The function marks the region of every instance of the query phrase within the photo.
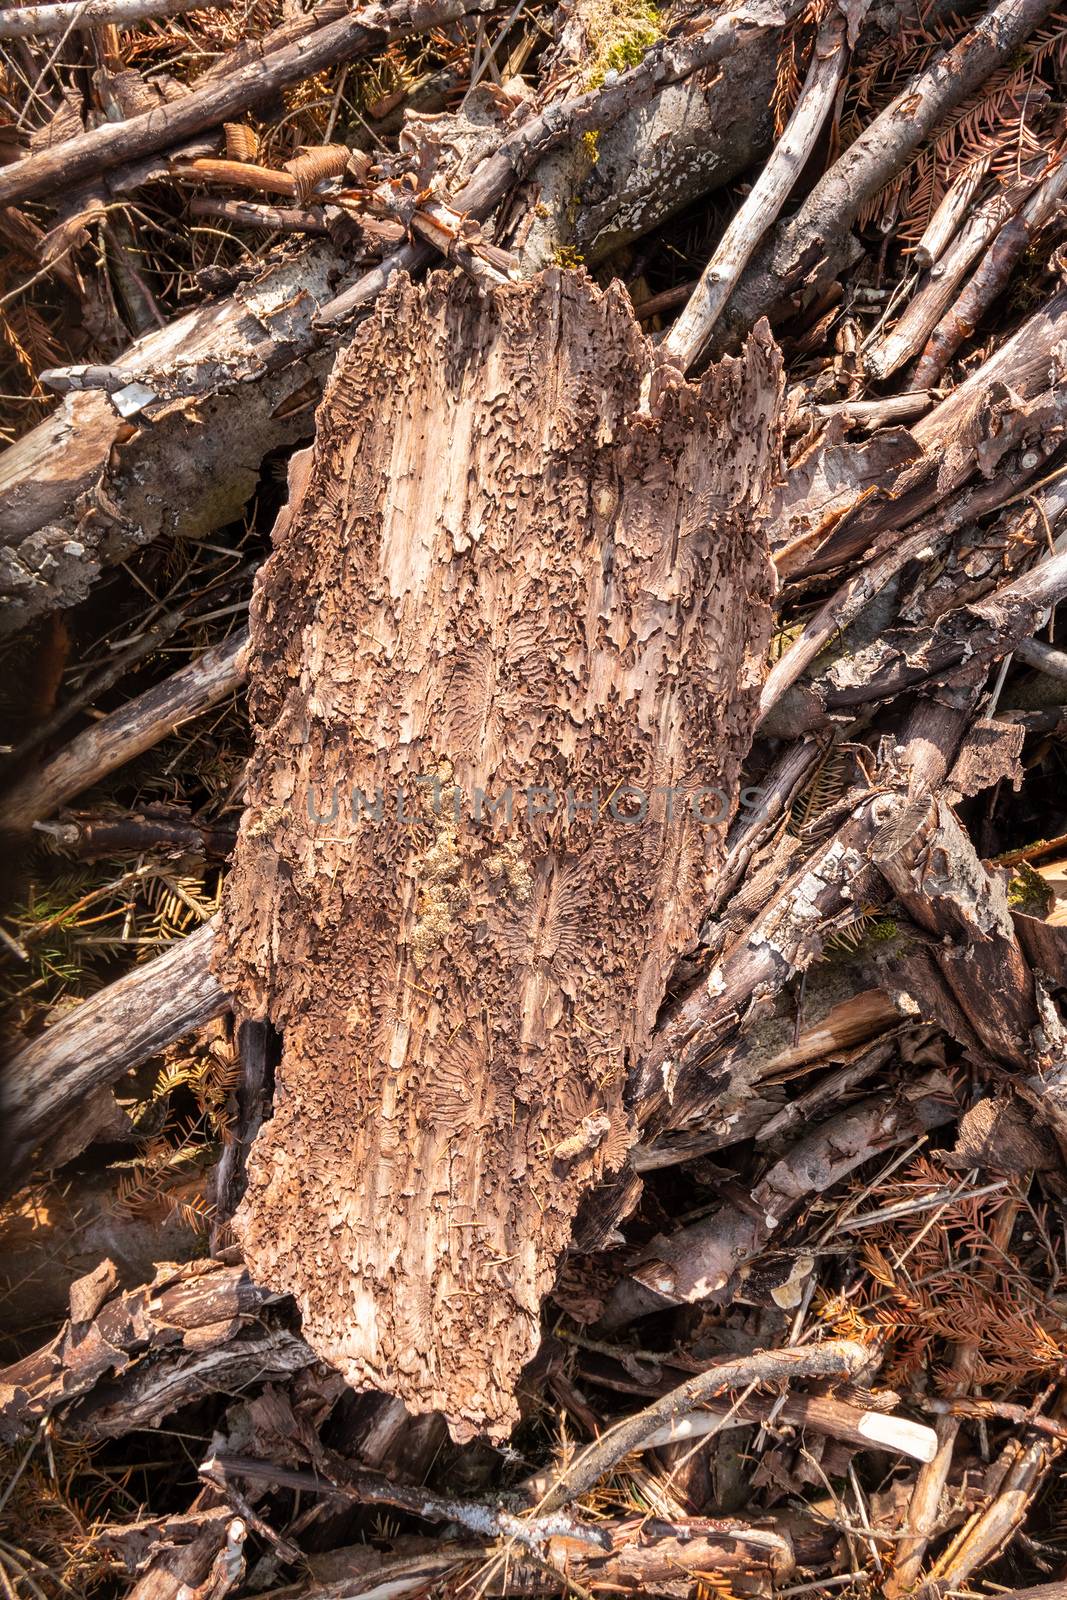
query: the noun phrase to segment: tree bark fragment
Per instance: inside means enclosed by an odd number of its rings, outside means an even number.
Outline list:
[[[767,627],[770,572],[759,508],[778,454],[777,358],[763,335],[701,383],[655,390],[650,420],[631,419],[652,359],[626,300],[554,269],[530,284],[489,294],[438,274],[423,291],[398,283],[332,377],[312,458],[301,460],[253,606],[250,701],[257,739],[246,812],[226,896],[219,973],[243,1016],[268,1016],[285,1035],[274,1117],[256,1141],[237,1229],[254,1274],[297,1295],[309,1340],[352,1381],[386,1388],[417,1409],[443,1409],[456,1432],[508,1429],[515,1375],[536,1348],[538,1312],[584,1189],[621,1163],[631,1137],[621,1099],[629,1065],[646,1044],[674,959],[691,936],[720,858],[725,819],[715,791],[732,795],[749,736]]]

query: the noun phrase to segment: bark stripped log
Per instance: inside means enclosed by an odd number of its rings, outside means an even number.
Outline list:
[[[509,1431],[516,1374],[538,1345],[538,1314],[583,1191],[623,1160],[631,1135],[621,1101],[628,1068],[645,1048],[674,958],[692,937],[722,855],[726,816],[754,721],[772,580],[760,509],[778,461],[781,398],[777,352],[764,331],[697,385],[653,383],[650,418],[633,417],[653,358],[624,296],[554,269],[530,283],[480,295],[469,283],[437,274],[423,290],[399,280],[335,372],[319,416],[315,454],[301,460],[253,606],[249,701],[256,733],[246,812],[226,896],[218,974],[245,1016],[268,1016],[285,1034],[274,1117],[256,1141],[237,1227],[253,1275],[297,1296],[308,1341],[350,1379],[446,1414],[456,1434]]]

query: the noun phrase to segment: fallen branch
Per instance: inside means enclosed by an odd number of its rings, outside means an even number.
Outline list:
[[[73,0],[73,3],[29,5],[0,10],[0,39],[38,37],[68,33],[73,30],[107,26],[128,27],[144,20],[207,8],[203,0]],[[235,0],[208,0],[211,9],[232,10]]]
[[[319,27],[305,37],[248,61],[231,73],[166,104],[118,123],[108,122],[75,138],[24,157],[0,171],[0,206],[48,193],[54,189],[82,182],[105,170],[162,149],[242,113],[287,86],[390,41],[429,32],[472,13],[493,9],[497,0],[387,0]]]
[[[579,1453],[559,1475],[536,1507],[542,1515],[558,1509],[589,1491],[629,1453],[647,1447],[647,1440],[672,1421],[726,1392],[764,1383],[785,1383],[802,1377],[855,1378],[871,1364],[871,1351],[858,1344],[842,1340],[803,1347],[761,1351],[721,1363],[689,1379],[635,1415],[624,1419]]]
[[[59,806],[225,698],[239,686],[244,676],[242,654],[247,644],[247,633],[243,629],[78,735],[1,799],[0,825],[12,832],[23,832],[39,820],[50,816]]]
[[[844,17],[832,10],[815,41],[811,65],[798,102],[778,143],[720,241],[682,315],[676,320],[659,349],[659,358],[685,372],[697,365],[708,345],[716,323],[745,266],[769,226],[773,224],[812,151],[835,98],[847,55]],[[850,27],[857,29],[863,9],[850,15]]]
[[[228,997],[210,971],[210,954],[216,931],[213,921],[178,941],[173,949],[91,997],[8,1060],[0,1078],[0,1114],[2,1118],[3,1188],[10,1193],[28,1173],[36,1147],[59,1129],[65,1119],[79,1114],[79,1102],[95,1089],[113,1082],[156,1052],[228,1009]]]

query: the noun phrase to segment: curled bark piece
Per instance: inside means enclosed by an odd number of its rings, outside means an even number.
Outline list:
[[[443,1409],[456,1431],[508,1429],[515,1374],[538,1345],[538,1314],[582,1193],[600,1173],[619,1167],[630,1139],[621,1100],[628,1059],[645,1047],[673,960],[692,935],[720,849],[749,729],[766,630],[769,565],[758,505],[778,459],[778,356],[759,333],[739,361],[654,395],[651,423],[632,417],[652,355],[620,290],[599,294],[582,275],[552,270],[530,284],[477,294],[440,273],[422,291],[400,282],[335,372],[311,460],[302,457],[254,603],[252,715],[257,733],[245,816],[227,889],[219,973],[244,1016],[269,1016],[285,1035],[275,1115],[255,1144],[237,1230],[254,1272],[297,1295],[307,1337],[350,1381],[383,1387],[417,1409]]]

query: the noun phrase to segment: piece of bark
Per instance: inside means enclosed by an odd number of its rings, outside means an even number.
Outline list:
[[[244,1573],[243,1547],[247,1532],[246,1524],[227,1506],[209,1506],[218,1498],[213,1490],[204,1489],[186,1516],[160,1519],[154,1539],[146,1526],[143,1538],[151,1541],[151,1554],[141,1564],[136,1581],[127,1589],[127,1600],[219,1600],[241,1581]],[[100,1530],[101,1544],[108,1547],[108,1530]]]
[[[241,1328],[256,1330],[264,1310],[277,1296],[252,1284],[244,1267],[225,1267],[215,1262],[197,1261],[182,1267],[160,1266],[153,1283],[123,1293],[106,1303],[90,1324],[68,1324],[47,1345],[0,1371],[0,1435],[7,1443],[34,1431],[41,1419],[83,1400],[99,1386],[128,1377],[139,1383],[152,1353],[170,1352],[173,1356],[222,1349]],[[108,1430],[85,1424],[85,1432],[102,1436]],[[305,1348],[304,1366],[312,1358]]]
[[[52,814],[59,806],[160,741],[190,719],[217,704],[239,686],[244,676],[243,652],[247,644],[247,635],[242,629],[82,732],[0,798],[0,827],[14,833],[25,832],[35,822]]]
[[[621,1103],[628,1062],[644,1048],[674,959],[691,937],[716,867],[743,756],[767,637],[769,564],[759,508],[778,457],[778,357],[762,336],[699,385],[653,389],[651,421],[631,420],[652,357],[620,289],[599,295],[582,275],[557,271],[479,299],[471,286],[438,274],[423,291],[399,282],[334,373],[313,457],[300,459],[253,606],[251,711],[257,735],[244,822],[227,888],[218,971],[244,1016],[269,1016],[285,1035],[274,1116],[255,1143],[237,1230],[255,1274],[296,1294],[309,1340],[354,1383],[380,1386],[418,1409],[443,1409],[456,1433],[508,1431],[515,1375],[538,1345],[538,1313],[583,1190],[622,1161],[630,1136]]]
[[[145,967],[138,968],[88,1000],[8,1059],[0,1075],[0,1149],[3,1155],[2,1191],[9,1192],[18,1187],[30,1171],[35,1152],[70,1113],[76,1113],[81,1099],[112,1082],[162,1048],[228,1009],[229,998],[210,970],[209,961],[216,928],[213,920],[178,942],[173,948]]]

